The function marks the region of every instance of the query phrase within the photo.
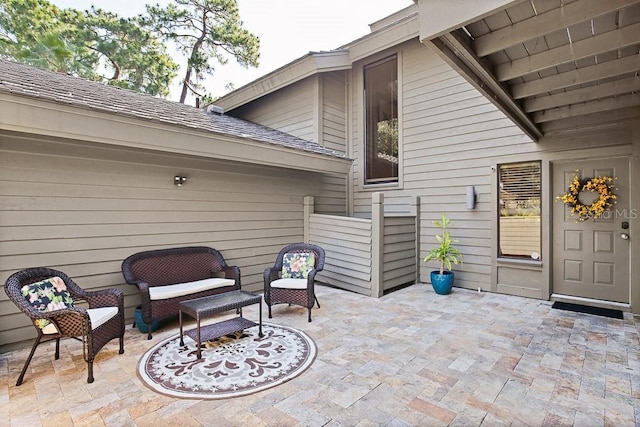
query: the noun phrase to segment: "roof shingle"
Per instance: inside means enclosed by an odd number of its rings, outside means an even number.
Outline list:
[[[259,142],[338,158],[347,158],[344,154],[326,148],[314,142],[308,141],[277,130],[222,114],[210,113],[205,110],[156,97],[75,77],[5,60],[0,60],[0,91],[98,111],[194,129],[201,131],[248,139]]]

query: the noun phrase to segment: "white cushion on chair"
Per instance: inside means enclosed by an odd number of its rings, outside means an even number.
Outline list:
[[[42,329],[42,333],[46,335],[47,334],[56,334],[58,333],[58,329],[56,327],[53,323],[49,323],[43,328]]]
[[[232,286],[235,284],[235,280],[222,278],[211,278],[196,281],[164,286],[157,286],[149,287],[149,295],[151,300],[159,300],[173,298],[196,293],[212,289],[228,286]]]
[[[307,279],[285,278],[283,279],[278,279],[271,282],[270,286],[273,288],[296,289],[306,289],[308,281]]]
[[[94,330],[118,314],[118,307],[99,307],[101,308],[87,309],[87,313],[91,321],[92,326],[92,330]],[[42,330],[43,334],[57,334],[59,331],[53,323],[48,323]]]
[[[92,330],[94,330],[118,314],[118,307],[99,307],[101,308],[87,309],[87,313],[91,321]]]

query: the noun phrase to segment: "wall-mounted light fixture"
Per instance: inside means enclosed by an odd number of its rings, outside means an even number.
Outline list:
[[[179,187],[185,184],[187,180],[187,178],[186,176],[182,176],[176,175],[174,178],[174,184]]]
[[[471,210],[475,209],[475,205],[477,201],[477,194],[474,186],[467,186],[466,189],[466,207]]]

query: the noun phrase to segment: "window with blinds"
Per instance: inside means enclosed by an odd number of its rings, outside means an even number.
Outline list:
[[[541,260],[541,162],[527,162],[504,164],[498,166],[499,192],[499,256],[523,258]]]

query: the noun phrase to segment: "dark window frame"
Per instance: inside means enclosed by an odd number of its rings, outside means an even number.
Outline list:
[[[369,185],[395,183],[399,183],[399,151],[398,70],[398,55],[394,54],[363,66],[364,113],[364,184]],[[389,73],[390,69],[392,78],[380,92],[380,84],[373,88],[371,81],[380,80],[380,76],[384,73]],[[381,150],[381,138],[383,143],[388,146]],[[385,99],[380,94],[386,95],[389,99]],[[382,101],[390,101],[383,104]],[[377,70],[378,75],[374,75]]]

